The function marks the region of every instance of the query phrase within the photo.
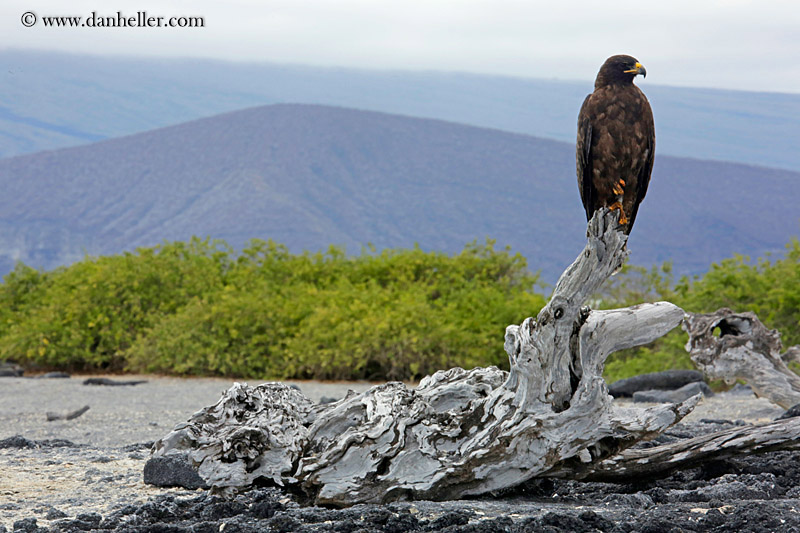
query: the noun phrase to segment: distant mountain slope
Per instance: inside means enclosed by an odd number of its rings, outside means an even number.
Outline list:
[[[346,245],[351,253],[370,241],[379,248],[419,245],[426,249],[458,251],[469,241],[490,237],[526,255],[532,270],[541,270],[551,283],[583,246],[585,223],[574,174],[574,147],[565,143],[433,120],[311,105],[275,105],[243,110],[123,138],[78,147],[0,160],[0,252],[7,270],[14,259],[49,268],[91,254],[104,254],[196,235],[223,238],[238,248],[249,238],[272,238],[296,251],[321,249],[332,243]],[[657,156],[653,180],[630,241],[634,263],[644,264],[673,259],[679,272],[703,271],[713,262],[737,252],[755,255],[780,249],[799,228],[800,173],[687,159]]]
[[[574,142],[578,109],[587,93],[591,91],[594,72],[576,73],[586,79],[582,82],[427,72],[376,71],[210,61],[112,58],[10,50],[0,54],[0,157],[75,145],[140,132],[243,108],[274,103],[311,103],[332,105],[438,119]],[[664,87],[670,81],[659,77],[658,67],[646,61],[651,75],[640,83],[651,101],[655,113],[659,153],[800,170],[800,152],[797,148],[796,132],[800,117],[800,95]]]

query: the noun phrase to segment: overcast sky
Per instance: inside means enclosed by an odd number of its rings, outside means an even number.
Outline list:
[[[259,61],[367,68],[458,71],[527,77],[590,80],[606,56],[622,52],[635,56],[647,67],[649,84],[773,91],[800,93],[800,0],[665,0],[659,1],[599,0],[595,1],[465,0],[241,0],[218,2],[207,0],[160,1],[102,0],[2,0],[0,7],[0,48],[28,48],[100,54],[200,57],[240,61]],[[141,10],[151,16],[204,17],[204,28],[45,28],[42,18],[55,15],[88,17],[94,10],[101,16],[134,16]],[[35,25],[26,28],[21,20],[27,11],[36,14]]]

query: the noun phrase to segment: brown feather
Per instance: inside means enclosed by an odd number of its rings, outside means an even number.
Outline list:
[[[579,189],[588,221],[597,209],[611,206],[618,200],[614,188],[623,180],[622,208],[628,221],[623,227],[625,234],[630,233],[637,214],[639,205],[646,194],[653,165],[655,142],[655,133],[652,111],[646,97],[633,82],[636,73],[624,73],[639,62],[629,56],[613,56],[607,60],[601,68],[596,79],[594,92],[586,97],[579,113],[576,158]]]

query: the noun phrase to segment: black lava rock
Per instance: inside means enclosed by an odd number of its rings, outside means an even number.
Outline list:
[[[35,518],[27,518],[15,521],[13,525],[13,532],[35,533],[40,529]]]
[[[639,402],[662,403],[676,403],[681,402],[699,393],[709,397],[714,395],[708,385],[701,381],[690,383],[675,390],[657,390],[637,391],[633,393],[633,401],[639,403]]]
[[[800,403],[791,407],[787,410],[780,416],[775,420],[780,420],[800,416]]]
[[[47,512],[46,517],[49,520],[55,520],[67,517],[67,514],[60,510],[51,507]]]
[[[634,392],[650,390],[675,390],[693,382],[703,381],[703,374],[695,370],[670,370],[661,372],[644,374],[625,379],[619,380],[609,385],[608,389],[610,394],[615,397],[631,397]]]
[[[414,515],[407,513],[401,513],[391,516],[386,522],[383,528],[386,533],[405,533],[411,531],[418,530],[420,526],[419,520]]]
[[[254,503],[250,508],[250,511],[254,517],[261,519],[268,519],[273,517],[278,512],[285,511],[285,506],[279,502],[271,501],[263,501]]]
[[[737,383],[733,388],[728,391],[728,395],[729,394],[740,396],[753,396],[754,392],[750,386],[745,384]]]
[[[115,386],[132,386],[144,383],[147,383],[147,380],[134,380],[120,381],[112,380],[108,378],[87,378],[83,383],[83,385]]]
[[[209,488],[205,481],[201,478],[197,472],[191,465],[187,455],[180,456],[159,457],[155,457],[148,460],[145,464],[143,471],[143,479],[145,483],[162,487],[181,487],[193,490],[199,488]]]
[[[35,448],[37,444],[33,441],[23,437],[20,435],[16,435],[14,436],[0,440],[0,448]]]
[[[320,399],[319,404],[328,404],[337,402],[338,400],[339,399],[335,398],[324,396],[323,395]]]
[[[0,377],[21,377],[24,373],[24,369],[19,365],[15,363],[8,361],[0,361]]]
[[[474,514],[473,512],[457,511],[451,511],[432,521],[425,526],[426,531],[441,531],[448,527],[455,526],[462,526],[468,524],[471,518]]]
[[[0,440],[0,448],[47,448],[70,447],[79,447],[81,446],[65,439],[47,439],[38,441],[30,440],[20,435],[16,435],[5,439]]]

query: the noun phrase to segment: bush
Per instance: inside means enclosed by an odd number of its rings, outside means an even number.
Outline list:
[[[179,309],[192,299],[221,286],[221,278],[227,266],[227,252],[218,250],[216,243],[194,239],[188,243],[177,242],[121,255],[86,259],[69,267],[44,274],[33,275],[25,266],[18,266],[2,287],[2,298],[18,301],[13,319],[0,339],[0,359],[10,359],[48,367],[81,370],[102,369],[123,370],[125,361],[125,353],[141,330]],[[22,296],[18,295],[22,279],[29,279],[29,291]]]
[[[324,253],[291,255],[285,247],[270,241],[254,241],[235,259],[224,244],[193,239],[190,243],[174,243],[119,256],[90,259],[45,275],[20,266],[0,289],[0,298],[16,303],[7,314],[17,319],[0,338],[0,356],[52,368],[128,370],[199,375],[231,375],[260,378],[375,379],[410,379],[450,366],[507,365],[502,348],[505,326],[538,312],[545,299],[532,291],[538,277],[529,273],[521,256],[494,250],[494,243],[470,244],[456,256],[419,250],[367,250],[352,258],[334,246]]]
[[[254,240],[237,256],[222,242],[194,239],[107,257],[93,258],[50,272],[39,272],[19,263],[0,286],[0,357],[31,365],[72,370],[126,370],[180,374],[241,376],[250,378],[381,379],[411,379],[454,366],[508,365],[502,346],[505,327],[537,314],[546,299],[535,291],[538,276],[529,273],[523,257],[494,249],[494,242],[472,243],[455,255],[411,249],[375,251],[369,247],[354,257],[333,246],[324,253],[291,254],[285,246],[269,241]],[[668,300],[692,312],[711,312],[723,306],[756,312],[765,324],[782,332],[786,345],[800,343],[800,243],[794,239],[781,259],[764,258],[754,263],[740,256],[714,264],[704,276],[674,282],[670,263],[648,269],[627,265],[606,283],[590,303],[595,309],[623,307],[647,301]],[[610,381],[644,372],[693,367],[683,347],[687,336],[678,329],[649,345],[612,354],[607,361],[605,376]]]

